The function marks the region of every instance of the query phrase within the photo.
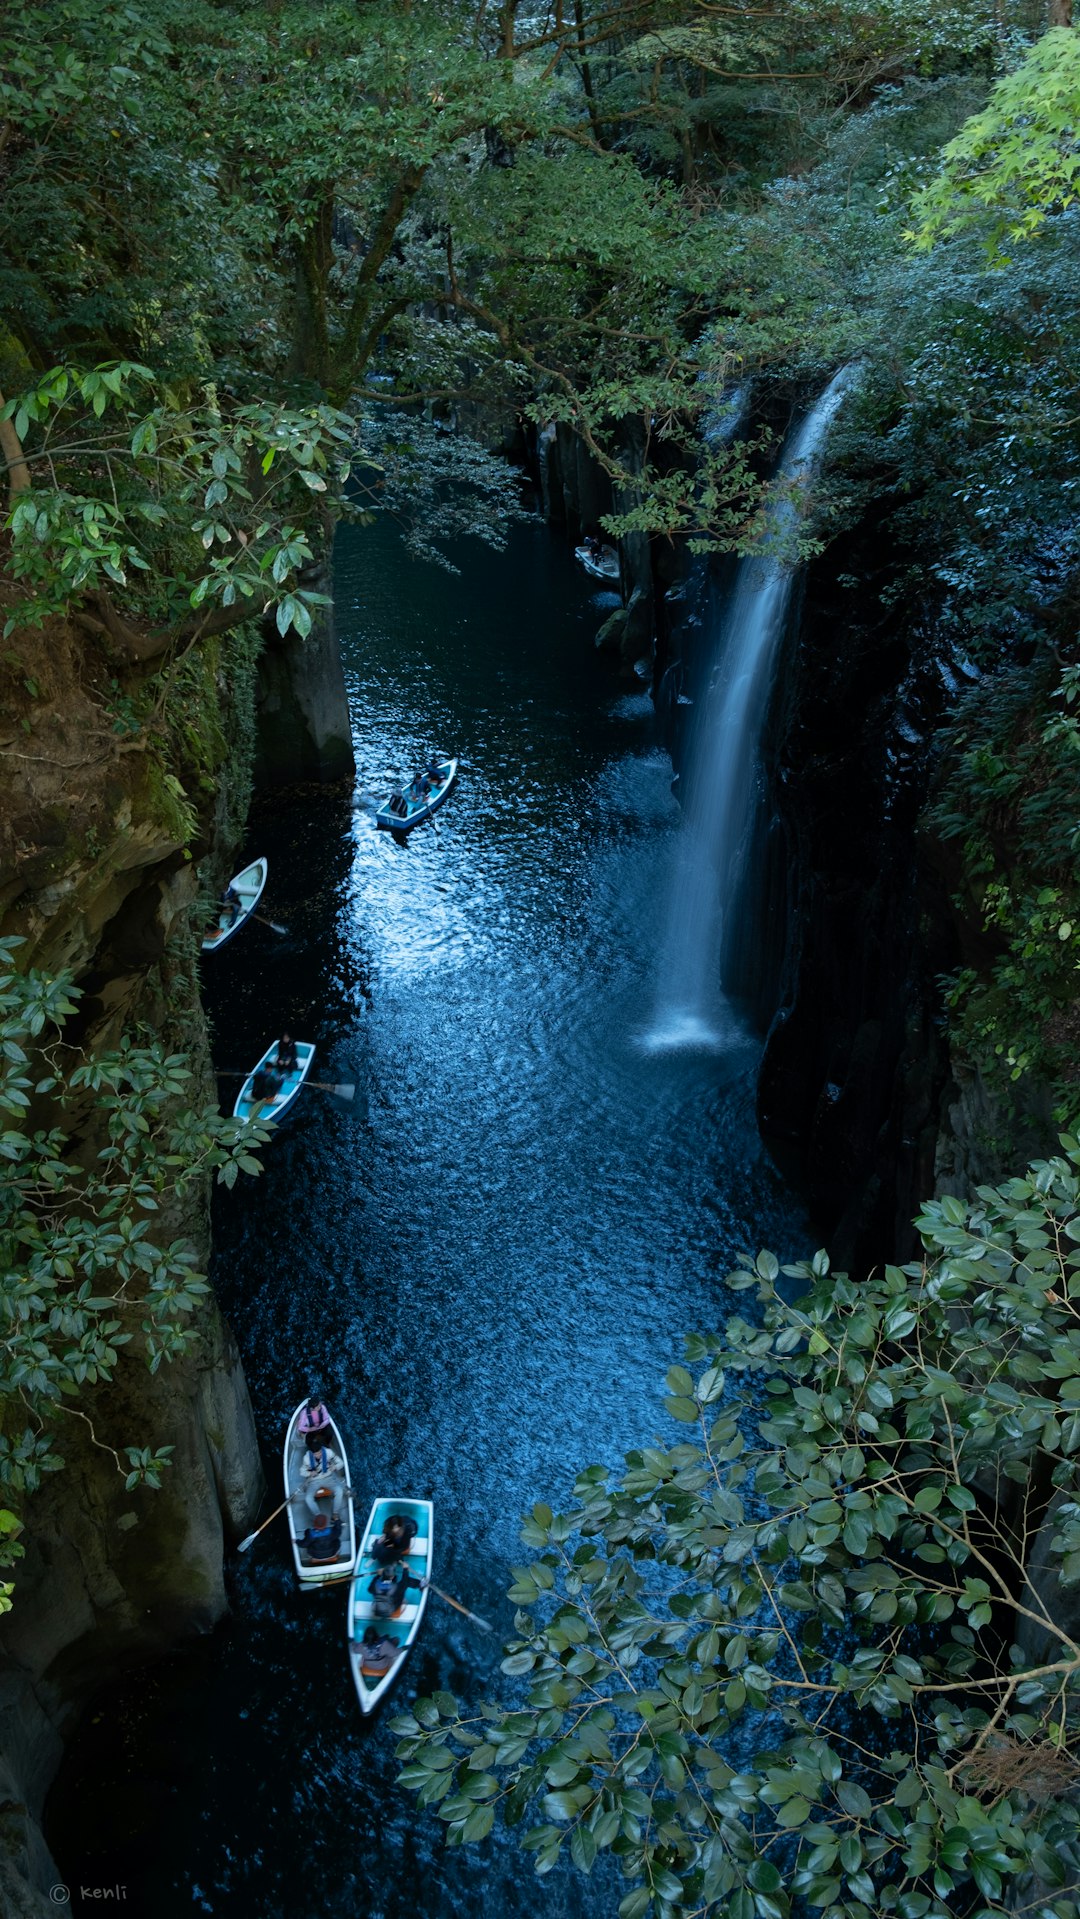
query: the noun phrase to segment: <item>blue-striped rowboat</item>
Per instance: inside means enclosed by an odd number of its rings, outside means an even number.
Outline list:
[[[333,1560],[316,1563],[308,1561],[301,1544],[304,1533],[313,1521],[314,1514],[304,1495],[307,1488],[301,1472],[307,1439],[299,1430],[300,1414],[309,1402],[305,1399],[294,1411],[287,1430],[284,1447],[283,1470],[291,1542],[297,1576],[302,1589],[311,1589],[340,1581],[352,1573],[356,1563],[356,1533],[352,1492],[345,1491],[341,1512],[342,1530],[339,1556]],[[350,1486],[347,1456],[340,1431],[331,1415],[328,1436],[320,1442],[339,1455],[344,1463],[344,1474],[335,1476],[344,1490]],[[331,1499],[321,1502],[331,1507]]]
[[[430,793],[425,798],[416,791],[417,782],[425,776],[420,773],[400,795],[391,795],[376,811],[376,825],[395,831],[407,832],[430,816],[449,794],[458,770],[458,760],[454,758],[438,763],[436,774],[427,776],[434,778],[435,782]],[[405,802],[406,812],[391,811],[390,799],[398,796]]]
[[[314,1044],[296,1041],[297,1067],[284,1076],[279,1092],[271,1099],[255,1103],[252,1098],[252,1087],[256,1075],[263,1066],[275,1067],[278,1041],[274,1040],[243,1083],[234,1108],[234,1116],[243,1121],[255,1118],[264,1124],[279,1122],[296,1099],[310,1068],[315,1052]]]
[[[240,895],[241,905],[235,919],[226,921],[224,905],[220,907],[218,920],[202,940],[202,951],[216,951],[239,930],[256,906],[265,886],[268,870],[268,861],[261,857],[235,875],[228,884]]]
[[[417,1577],[430,1577],[433,1551],[433,1504],[429,1501],[388,1498],[376,1499],[365,1528],[350,1589],[347,1616],[349,1660],[362,1713],[369,1715],[397,1677],[421,1624],[428,1597],[428,1590],[409,1589],[400,1611],[387,1620],[375,1619],[369,1585],[380,1567],[370,1551],[371,1542],[382,1534],[387,1520],[394,1514],[416,1520],[417,1532],[402,1563]],[[382,1636],[396,1639],[402,1650],[386,1674],[365,1676],[361,1642],[366,1627],[373,1624]]]

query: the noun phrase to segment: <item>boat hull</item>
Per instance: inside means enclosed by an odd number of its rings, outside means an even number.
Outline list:
[[[377,826],[396,832],[407,833],[432,815],[448,796],[456,779],[459,761],[455,758],[441,764],[446,771],[446,777],[425,801],[409,802],[409,812],[403,815],[392,812],[387,801],[378,808],[375,815]]]
[[[309,1072],[315,1051],[314,1044],[296,1041],[297,1063],[296,1070],[286,1076],[277,1095],[271,1101],[253,1102],[252,1087],[256,1074],[265,1066],[274,1064],[278,1041],[274,1041],[244,1081],[234,1107],[234,1116],[245,1122],[255,1117],[261,1124],[278,1124],[292,1106],[301,1090]]]
[[[308,1401],[304,1400],[294,1411],[287,1430],[283,1454],[283,1474],[291,1543],[296,1573],[301,1589],[310,1590],[339,1582],[351,1576],[357,1561],[357,1541],[353,1498],[345,1491],[342,1509],[341,1553],[334,1560],[312,1564],[306,1562],[301,1541],[313,1515],[304,1498],[305,1483],[300,1472],[306,1443],[299,1429],[300,1415]],[[344,1462],[343,1489],[351,1485],[346,1449],[337,1423],[331,1417],[327,1444]]]
[[[364,1530],[349,1594],[347,1617],[348,1657],[361,1710],[365,1716],[371,1713],[396,1679],[417,1636],[426,1609],[428,1590],[406,1594],[406,1603],[389,1620],[375,1620],[368,1586],[379,1568],[369,1549],[372,1541],[380,1535],[390,1514],[400,1514],[417,1520],[417,1532],[403,1562],[416,1577],[430,1577],[433,1560],[433,1504],[429,1501],[383,1497],[374,1502]],[[356,1649],[366,1626],[374,1623],[385,1636],[396,1639],[402,1650],[386,1674],[364,1676],[362,1654]]]
[[[620,566],[618,554],[611,548],[605,549],[600,559],[596,559],[586,547],[580,546],[575,549],[575,556],[583,567],[592,577],[608,581],[618,581],[620,574]]]
[[[228,884],[240,894],[242,903],[236,919],[226,926],[219,920],[218,927],[202,940],[202,950],[206,952],[219,950],[240,928],[250,916],[262,895],[268,872],[268,861],[264,858],[259,858],[234,876]]]

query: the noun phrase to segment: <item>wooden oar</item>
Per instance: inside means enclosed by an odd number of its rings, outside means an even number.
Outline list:
[[[307,1489],[298,1487],[250,1534],[238,1545],[237,1552],[243,1553],[249,1550],[254,1541],[293,1500]],[[353,1495],[353,1488],[347,1485],[343,1489],[346,1496],[351,1499]]]
[[[325,1091],[347,1101],[351,1101],[355,1097],[356,1087],[354,1083],[338,1083],[315,1082],[308,1080],[303,1083],[309,1085],[312,1089]]]
[[[305,1079],[301,1084],[312,1089],[325,1091],[347,1101],[351,1101],[355,1097],[356,1089],[355,1083],[338,1083],[318,1082]],[[247,1071],[240,1069],[217,1069],[218,1077],[238,1077],[246,1081],[251,1075],[251,1068]]]
[[[244,1553],[248,1550],[259,1535],[286,1508],[302,1489],[298,1488],[293,1492],[260,1525],[239,1544],[237,1549],[238,1553]]]
[[[287,935],[288,929],[282,925],[257,912],[252,909],[248,916],[265,925],[280,935]]]
[[[428,1580],[428,1588],[452,1607],[461,1613],[484,1632],[490,1632],[494,1629],[489,1622],[467,1608],[458,1600]]]

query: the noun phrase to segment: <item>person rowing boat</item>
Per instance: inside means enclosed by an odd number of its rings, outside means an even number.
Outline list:
[[[399,1514],[391,1514],[385,1521],[383,1533],[370,1543],[367,1550],[379,1566],[390,1565],[408,1554],[417,1532],[417,1522],[415,1518]]]

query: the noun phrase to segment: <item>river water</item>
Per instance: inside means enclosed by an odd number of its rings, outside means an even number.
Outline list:
[[[309,1091],[265,1153],[265,1176],[217,1199],[214,1280],[239,1339],[275,1504],[281,1440],[290,1409],[313,1386],[331,1401],[344,1431],[360,1501],[391,1491],[435,1499],[436,1579],[510,1634],[513,1611],[504,1596],[521,1513],[538,1497],[558,1508],[577,1469],[674,1431],[662,1410],[660,1381],[687,1331],[717,1326],[725,1313],[723,1277],[748,1246],[804,1253],[807,1228],[760,1146],[753,1119],[754,1039],[730,1038],[726,1051],[651,1052],[645,1043],[679,816],[646,694],[619,682],[591,645],[604,608],[556,534],[535,523],[517,528],[505,553],[465,547],[457,576],[410,559],[390,526],[340,535],[335,583],[360,773],[355,796],[307,788],[258,807],[246,851],[270,858],[266,911],[289,928],[286,938],[252,925],[205,968],[218,1065],[246,1066],[282,1026],[317,1044],[317,1076],[358,1086],[352,1105]],[[49,1839],[74,1884],[125,1885],[127,1913],[389,1918],[525,1911],[597,1919],[614,1911],[620,1888],[559,1870],[540,1883],[509,1841],[447,1853],[439,1824],[396,1788],[390,1717],[418,1693],[442,1687],[474,1700],[498,1682],[498,1647],[433,1598],[419,1642],[382,1714],[362,1722],[344,1660],[344,1589],[299,1595],[280,1521],[231,1567],[232,1615],[216,1633],[136,1678],[88,1716],[50,1803]],[[400,844],[374,827],[370,801],[435,749],[461,756],[460,784],[439,815]]]

